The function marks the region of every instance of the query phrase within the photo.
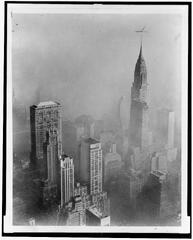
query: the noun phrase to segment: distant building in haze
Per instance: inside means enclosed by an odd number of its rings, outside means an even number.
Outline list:
[[[42,102],[36,105],[31,106],[30,109],[30,113],[31,135],[31,161],[32,165],[38,169],[40,173],[40,177],[46,179],[48,174],[47,171],[47,160],[44,156],[44,143],[49,140],[47,138],[47,133],[51,130],[56,131],[57,133],[57,156],[60,156],[62,151],[61,136],[62,129],[61,128],[61,106],[60,104],[56,102],[49,101],[47,102]]]
[[[163,182],[164,182],[166,177],[165,173],[164,173],[160,171],[152,171],[149,175],[148,179],[143,188],[138,199],[139,200],[138,204],[138,208],[140,209],[141,218],[143,218],[149,222],[155,223],[154,224],[159,222],[161,205],[162,203],[162,198],[163,192],[162,188]]]
[[[77,136],[76,127],[74,123],[70,121],[63,121],[62,124],[62,146],[63,152],[65,152],[67,154],[74,155],[76,153],[77,147]]]
[[[104,130],[104,124],[103,120],[96,120],[94,123],[94,133],[95,139],[99,140],[100,139],[100,135]]]
[[[116,144],[112,144],[110,150],[110,152],[105,155],[104,160],[104,182],[106,182],[113,177],[116,177],[119,173],[120,170],[122,166],[121,156],[116,152]]]
[[[156,152],[152,154],[151,161],[151,171],[161,171],[166,173],[167,171],[167,156],[166,152]]]
[[[130,200],[135,202],[136,200],[136,198],[141,191],[142,185],[143,184],[142,179],[138,176],[133,174],[132,176],[132,173],[129,177],[129,187],[130,195],[129,193]]]
[[[81,141],[82,138],[86,138],[93,137],[94,133],[93,130],[94,132],[93,125],[94,121],[91,116],[87,115],[82,115],[80,116],[75,119],[75,123],[77,134],[77,141]]]
[[[168,109],[159,109],[157,113],[156,126],[155,126],[157,134],[157,140],[164,145],[165,145],[166,148],[173,148],[174,146],[174,139],[175,121],[175,113],[172,111]]]

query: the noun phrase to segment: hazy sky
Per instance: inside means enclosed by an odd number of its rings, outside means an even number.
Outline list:
[[[179,111],[180,99],[180,87],[181,75],[180,77],[181,58],[180,54],[181,48],[181,19],[180,15],[118,14],[91,14],[93,15],[79,14],[13,14],[12,22],[13,30],[13,86],[15,91],[15,95],[18,100],[23,102],[28,106],[35,103],[36,89],[39,87],[41,91],[40,95],[42,100],[59,100],[63,106],[65,118],[73,118],[83,113],[90,114],[99,119],[104,113],[108,113],[117,103],[119,98],[123,95],[127,96],[124,103],[130,107],[130,88],[133,81],[135,64],[139,53],[140,43],[140,37],[135,31],[146,25],[148,33],[144,34],[143,43],[143,55],[146,61],[148,77],[150,102],[150,106],[155,107],[171,107]]]

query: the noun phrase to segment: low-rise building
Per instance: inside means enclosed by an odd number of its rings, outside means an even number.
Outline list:
[[[103,214],[101,214],[95,206],[93,206],[89,207],[86,211],[86,225],[91,226],[110,226],[110,216],[103,216]]]

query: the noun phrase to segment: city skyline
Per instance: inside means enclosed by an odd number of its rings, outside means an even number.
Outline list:
[[[143,221],[150,225],[155,221],[160,224],[164,216],[161,211],[162,206],[165,211],[165,206],[169,200],[162,200],[169,198],[167,187],[175,176],[177,182],[173,191],[177,190],[174,203],[177,208],[175,213],[178,226],[178,217],[181,211],[179,204],[180,183],[181,175],[177,173],[170,179],[169,177],[172,172],[169,162],[178,162],[181,158],[178,154],[180,147],[176,148],[173,143],[174,135],[174,125],[175,117],[174,112],[168,114],[164,125],[166,133],[166,141],[159,141],[159,133],[156,137],[154,130],[150,128],[149,121],[149,108],[147,104],[148,85],[147,76],[147,70],[142,51],[142,42],[134,71],[134,80],[131,89],[131,96],[130,119],[128,123],[128,135],[123,129],[121,122],[121,116],[118,116],[117,123],[114,120],[110,131],[100,126],[99,139],[97,127],[95,120],[86,115],[81,116],[76,119],[76,140],[71,144],[76,146],[76,151],[71,151],[72,157],[67,156],[61,148],[66,145],[62,142],[62,129],[61,104],[53,101],[40,102],[39,104],[30,106],[31,149],[28,169],[32,172],[32,182],[36,182],[33,188],[37,190],[39,188],[39,204],[40,211],[45,211],[49,214],[54,211],[58,212],[56,217],[52,216],[52,221],[56,220],[56,225],[85,226],[83,225],[106,226],[111,226],[111,214],[114,211],[109,202],[114,202],[112,188],[114,183],[118,184],[118,188],[125,188],[125,193],[119,193],[118,195],[123,204],[128,202],[136,212],[134,215],[134,222]],[[107,165],[105,164],[107,153],[112,151],[112,146],[114,155],[111,156],[108,161],[112,161],[110,171],[110,177],[107,182]],[[119,146],[120,159],[115,159],[116,145]],[[15,168],[22,167],[22,163],[18,165],[17,155],[15,155]],[[75,184],[79,189],[86,187],[86,193],[83,194],[81,190],[75,190]],[[150,130],[153,131],[153,138],[149,142],[149,136]],[[125,220],[128,216],[125,215],[118,225],[122,225]],[[72,138],[71,131],[66,138]],[[34,215],[38,220],[39,216],[34,211]],[[141,201],[144,201],[145,206],[141,207]],[[112,139],[107,137],[111,131]],[[158,128],[159,120],[154,127]],[[102,136],[106,136],[102,144]],[[159,153],[163,153],[163,157],[159,157]],[[154,158],[157,152],[159,158]],[[74,158],[75,162],[76,170],[74,170]],[[142,216],[138,220],[138,213]],[[165,116],[163,111],[160,117]],[[112,223],[113,225],[115,220],[113,216]],[[163,166],[163,161],[165,161],[165,169]],[[120,186],[120,180],[124,182]],[[118,163],[121,159],[122,164]],[[129,204],[126,208],[130,209]],[[59,161],[61,162],[59,170]],[[117,173],[112,175],[113,171]],[[58,204],[58,210],[55,209]],[[75,194],[79,191],[79,195]],[[123,152],[127,153],[125,156]]]
[[[180,17],[177,15],[172,16],[160,15],[141,15],[140,17],[143,24],[138,22],[137,15],[99,15],[67,15],[35,15],[31,14],[27,15],[13,15],[13,29],[15,29],[13,34],[13,72],[15,97],[19,100],[21,96],[21,91],[17,88],[23,84],[27,92],[30,86],[30,91],[25,101],[29,106],[31,102],[37,103],[37,96],[40,96],[42,101],[51,99],[60,101],[65,110],[62,114],[65,119],[72,119],[81,114],[89,114],[96,118],[100,119],[105,113],[114,111],[120,97],[125,96],[123,107],[130,106],[130,100],[128,96],[133,79],[133,71],[140,44],[140,35],[135,32],[140,29],[145,25],[148,32],[144,34],[143,41],[143,49],[144,55],[148,69],[148,75],[150,104],[152,108],[166,106],[175,110],[178,116],[180,116],[180,102],[179,95],[180,87],[179,68],[180,60],[179,49],[181,45],[180,30]],[[22,54],[30,55],[27,62],[22,61]],[[128,123],[129,116],[124,114],[124,124]],[[164,99],[160,96],[162,92],[166,93]],[[18,72],[18,68],[22,65],[23,70]],[[159,33],[156,27],[156,23],[159,24]],[[170,48],[170,57],[166,54]],[[38,26],[34,27],[37,20],[39,22]],[[25,79],[28,74],[28,85]],[[74,111],[70,108],[72,102]],[[156,92],[158,86],[160,91]],[[154,19],[154,24],[150,19]],[[80,98],[81,102],[76,100]],[[95,105],[96,98],[98,100]],[[97,98],[100,94],[100,99]],[[86,95],[83,93],[87,91]],[[94,103],[94,110],[92,107]]]

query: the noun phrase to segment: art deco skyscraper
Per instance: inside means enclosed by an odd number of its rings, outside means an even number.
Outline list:
[[[38,169],[42,178],[46,179],[48,174],[47,169],[47,160],[44,156],[44,145],[47,140],[47,134],[50,130],[51,129],[57,132],[57,155],[60,156],[62,151],[61,136],[61,114],[60,110],[61,106],[60,104],[56,102],[49,101],[47,102],[42,102],[36,105],[31,106],[30,109],[30,113],[31,135],[31,162],[36,169]]]
[[[147,146],[148,132],[148,114],[147,93],[147,73],[145,61],[142,55],[142,44],[140,50],[140,51],[135,68],[134,77],[134,81],[132,85],[131,92],[131,98],[130,119],[130,142],[131,146],[143,148]]]
[[[73,159],[67,156],[68,155],[63,155],[60,157],[61,167],[61,207],[70,201],[74,194],[74,166]]]
[[[98,141],[94,139],[89,138],[87,139],[82,140],[80,148],[80,182],[84,184],[87,184],[89,191],[90,195],[95,194],[102,192],[102,154],[101,143]]]
[[[58,133],[56,129],[49,129],[47,132],[46,136],[47,138],[45,143],[44,144],[44,160],[47,161],[46,167],[47,169],[47,179],[49,184],[57,184],[59,169],[59,164],[58,145]]]

